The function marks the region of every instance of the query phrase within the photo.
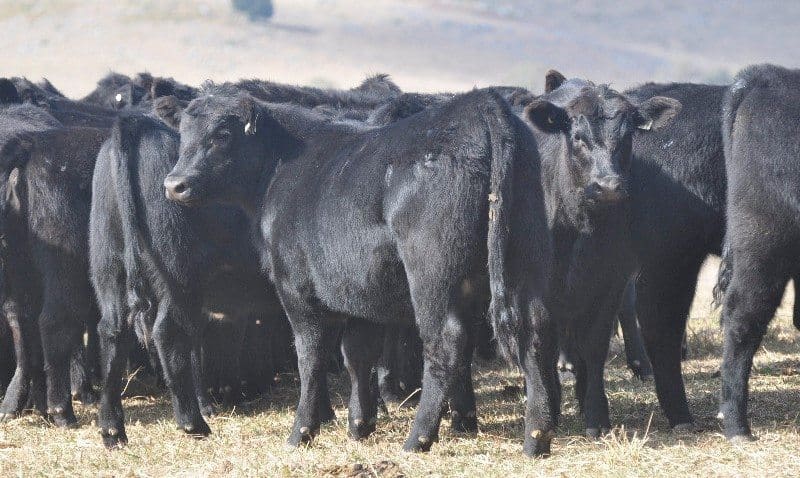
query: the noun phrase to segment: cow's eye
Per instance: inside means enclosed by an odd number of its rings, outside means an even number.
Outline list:
[[[215,132],[212,138],[212,146],[222,146],[228,143],[231,137],[230,131],[226,129],[222,129]]]

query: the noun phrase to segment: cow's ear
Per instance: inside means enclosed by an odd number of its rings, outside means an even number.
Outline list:
[[[532,124],[542,131],[548,133],[567,133],[570,129],[570,120],[567,112],[563,109],[545,100],[538,99],[534,99],[524,108],[524,117]]]
[[[239,104],[240,108],[240,117],[244,126],[244,133],[247,135],[251,135],[256,133],[256,129],[258,117],[258,113],[257,104],[251,96],[247,95],[241,97]]]
[[[132,79],[132,83],[137,86],[145,90],[146,91],[150,91],[154,81],[154,77],[150,73],[146,72],[140,72]]]
[[[562,85],[566,81],[566,77],[558,71],[551,69],[546,73],[545,78],[545,93],[548,93],[556,89]]]
[[[150,91],[151,97],[154,99],[161,97],[167,97],[165,96],[175,95],[175,89],[172,81],[161,78],[155,78],[152,83]]]
[[[174,96],[162,96],[156,98],[153,103],[153,109],[156,115],[165,123],[173,128],[178,129],[180,125],[180,117],[185,105]]]
[[[647,131],[652,130],[656,130],[668,125],[682,109],[682,105],[679,101],[669,97],[655,96],[641,103],[638,108],[639,112],[636,121],[637,128]]]
[[[22,100],[16,87],[10,79],[6,78],[0,78],[0,104],[22,103]]]

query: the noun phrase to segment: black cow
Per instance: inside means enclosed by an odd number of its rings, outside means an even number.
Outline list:
[[[97,105],[69,99],[60,94],[49,82],[43,85],[37,85],[24,78],[1,78],[0,83],[0,103],[4,104],[21,103],[25,102],[41,107],[65,126],[78,126],[107,128],[117,114],[116,111]]]
[[[628,282],[632,265],[628,235],[628,196],[631,185],[631,159],[633,138],[637,130],[645,130],[650,134],[667,126],[680,110],[680,103],[673,99],[657,96],[635,103],[609,87],[578,79],[566,80],[559,72],[551,71],[546,76],[546,93],[540,97],[566,109],[570,135],[566,138],[552,135],[540,140],[543,162],[543,176],[549,222],[554,244],[554,271],[547,300],[548,308],[561,329],[561,335],[574,357],[576,380],[576,395],[585,418],[587,435],[593,437],[610,428],[608,404],[604,388],[603,373],[610,339],[622,298],[622,290]],[[605,294],[608,287],[617,289],[616,295]]]
[[[213,409],[199,374],[199,340],[206,323],[200,311],[203,298],[210,297],[203,284],[221,269],[252,277],[256,276],[258,260],[249,243],[249,226],[243,214],[227,208],[214,207],[198,213],[167,203],[163,195],[163,178],[178,158],[174,152],[178,137],[165,131],[165,125],[145,118],[130,116],[116,126],[114,135],[100,156],[98,171],[116,171],[114,175],[102,174],[93,187],[102,194],[95,204],[91,237],[93,261],[98,264],[93,273],[95,288],[104,313],[100,328],[109,351],[104,359],[105,383],[99,423],[107,447],[123,445],[127,440],[122,422],[122,410],[114,391],[118,388],[120,358],[116,347],[126,348],[130,342],[128,316],[134,317],[137,335],[143,340],[154,338],[170,388],[176,395],[176,419],[189,433],[203,435],[209,428],[196,412],[197,403],[185,394],[187,384],[195,386],[202,412],[210,414]],[[329,90],[327,100],[321,90],[313,89],[315,105],[339,106],[345,97],[350,99],[342,108],[359,108],[358,97],[371,106],[383,88],[391,98],[395,88],[379,86],[389,81],[383,76],[366,80],[360,87],[345,93]],[[195,376],[192,382],[175,383],[185,370],[175,370],[176,363],[164,363],[165,349],[173,350],[173,330],[167,330],[176,320],[184,322],[181,332],[191,335]],[[269,83],[271,97],[287,102],[304,102],[308,91],[302,88]],[[155,101],[155,111],[175,126],[182,106],[180,98],[168,96]],[[243,372],[249,376],[248,385],[251,390],[262,390],[264,385],[251,383],[266,367],[247,366]],[[238,396],[237,370],[222,387],[228,397]],[[275,317],[263,325],[271,331],[271,340],[280,342],[280,325],[274,326]],[[218,363],[213,359],[206,361],[209,370],[216,370],[210,380],[220,386]],[[142,274],[152,260],[160,264],[154,277]],[[231,344],[207,343],[209,347],[225,350],[230,358]],[[269,313],[277,313],[277,298],[267,298],[265,302],[272,303]],[[116,273],[125,276],[124,284],[109,278]],[[286,361],[286,346],[272,347],[282,352],[281,362]],[[185,226],[199,221],[206,225],[196,230]],[[212,301],[210,309],[228,306]],[[152,243],[140,244],[139,233]],[[268,294],[267,286],[259,285],[262,294]],[[355,92],[361,88],[369,88],[369,94]],[[235,89],[239,87],[225,84],[221,89]],[[112,250],[126,259],[120,263]],[[239,305],[240,315],[249,315]],[[139,249],[148,250],[140,259]],[[241,329],[232,334],[241,337]],[[138,176],[139,184],[131,183]],[[136,232],[144,226],[146,232]],[[141,167],[144,172],[134,174]]]
[[[669,84],[648,84],[625,92],[639,102],[656,95],[678,99],[684,107],[672,124],[651,134],[637,134],[634,140],[631,173],[631,242],[638,271],[636,286],[636,309],[647,352],[652,364],[657,395],[671,427],[679,429],[694,429],[693,419],[689,410],[681,373],[682,343],[699,271],[708,254],[719,254],[724,233],[725,187],[726,183],[721,133],[720,113],[725,86],[673,83]]]
[[[35,299],[31,289],[10,283],[7,276],[12,269],[18,268],[26,270],[32,267],[26,257],[17,254],[19,248],[5,239],[2,243],[2,285],[3,315],[8,324],[13,340],[16,367],[0,408],[0,420],[14,415],[24,408],[29,397],[28,391],[32,389],[30,406],[45,412],[45,384],[41,362],[41,349],[38,331],[33,322],[23,319]],[[58,128],[62,126],[56,119],[39,108],[26,104],[18,104],[21,100],[13,83],[0,78],[0,148],[3,148],[21,134]],[[15,206],[19,208],[19,198],[14,194],[15,190],[9,187],[9,181],[19,182],[19,172],[12,169],[5,172],[6,176],[0,175],[0,227],[5,237],[18,237],[26,234],[19,223],[12,220],[9,216]]]
[[[491,289],[491,319],[504,354],[524,369],[528,388],[524,452],[531,454],[547,454],[559,411],[559,387],[555,369],[557,332],[543,305],[550,253],[536,147],[529,131],[496,93],[482,90],[458,96],[441,107],[429,109],[383,128],[366,130],[354,125],[335,124],[295,106],[262,103],[245,94],[211,90],[191,103],[181,118],[181,157],[164,183],[171,198],[189,206],[203,202],[230,202],[240,205],[259,225],[258,247],[294,329],[301,379],[301,396],[289,444],[308,443],[332,412],[327,401],[323,347],[325,325],[346,323],[342,347],[352,384],[349,418],[351,436],[362,439],[375,429],[377,403],[370,382],[371,369],[381,351],[380,334],[384,325],[406,324],[415,316],[424,346],[425,363],[422,396],[406,450],[428,450],[437,437],[443,402],[449,395],[451,409],[466,417],[475,414],[474,396],[462,390],[470,380],[470,336],[462,305],[478,294],[488,304]],[[559,124],[548,114],[558,108],[540,108],[534,116],[540,127],[556,131]]]
[[[173,96],[182,101],[189,101],[197,95],[197,88],[178,82],[172,78],[156,77],[146,72],[139,73],[132,78],[119,73],[111,72],[97,82],[97,87],[80,101],[116,110],[150,106],[158,97]]]
[[[54,99],[63,99],[67,98],[46,79],[44,79],[38,83],[34,83],[27,79],[22,77],[14,77],[9,80],[14,84],[21,101],[34,104],[41,104]]]
[[[634,136],[628,187],[629,195],[626,232],[610,242],[605,254],[622,255],[623,260],[605,264],[578,264],[577,271],[583,271],[584,282],[594,289],[602,302],[617,301],[623,292],[627,278],[636,275],[636,310],[648,357],[651,361],[658,399],[672,428],[693,429],[694,423],[688,408],[681,372],[682,341],[700,267],[708,254],[719,254],[724,233],[725,175],[719,112],[726,87],[722,86],[671,83],[667,84],[648,84],[624,92],[636,104],[658,96],[668,97],[679,101],[683,107],[671,124],[657,131],[638,132]],[[598,321],[613,321],[614,311],[607,308],[599,311]]]
[[[164,198],[162,179],[176,162],[179,138],[176,132],[157,120],[142,116],[135,115],[121,117],[99,155],[93,187],[95,198],[91,213],[90,249],[91,276],[102,314],[99,329],[102,350],[103,388],[98,422],[106,445],[112,447],[127,442],[119,393],[124,363],[134,332],[142,343],[155,345],[166,382],[172,392],[176,415],[181,426],[190,434],[207,434],[209,430],[199,413],[213,414],[213,408],[200,376],[200,341],[208,320],[202,312],[204,291],[213,275],[219,271],[233,270],[260,281],[256,257],[250,246],[245,218],[234,211],[219,207],[197,212],[178,207]],[[165,340],[179,333],[192,340]],[[220,304],[212,302],[210,312],[216,313]]]
[[[722,366],[721,414],[723,419],[725,436],[731,439],[753,439],[747,416],[748,382],[754,356],[782,298],[787,282],[799,274],[800,212],[800,165],[797,160],[800,149],[800,70],[768,65],[754,65],[741,71],[725,94],[722,112],[722,132],[728,183],[726,245],[730,262],[730,282],[725,293],[722,320],[724,347]]]
[[[20,134],[4,143],[0,154],[0,186],[4,195],[3,220],[6,297],[6,315],[9,316],[9,301],[15,306],[19,326],[30,331],[20,333],[23,346],[37,347],[40,333],[43,363],[30,366],[28,373],[34,376],[44,372],[46,379],[48,417],[61,427],[76,424],[71,398],[70,359],[82,345],[83,332],[97,315],[88,278],[87,251],[88,213],[91,199],[91,179],[96,155],[107,134],[105,129],[75,127],[70,128],[62,127]],[[26,385],[15,380],[6,395],[0,412],[4,419],[20,413],[25,404]],[[39,409],[39,389],[31,391],[32,399]]]

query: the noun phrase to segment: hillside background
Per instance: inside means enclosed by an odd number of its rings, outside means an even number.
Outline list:
[[[129,74],[144,70],[189,82],[255,77],[287,82],[348,88],[370,73],[389,72],[403,89],[423,91],[462,90],[477,86],[509,84],[540,88],[545,70],[556,67],[568,76],[581,76],[624,87],[651,80],[727,81],[741,67],[752,62],[773,62],[791,66],[800,66],[800,2],[767,0],[701,2],[682,0],[664,2],[616,1],[429,0],[409,1],[383,0],[273,0],[274,15],[265,21],[253,21],[233,8],[231,0],[169,1],[4,0],[0,2],[0,49],[3,53],[0,75],[22,75],[35,79],[45,76],[69,95],[79,96],[89,91],[98,78],[112,69]]]

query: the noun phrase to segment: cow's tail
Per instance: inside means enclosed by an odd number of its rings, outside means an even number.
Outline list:
[[[142,262],[143,247],[141,234],[137,225],[140,218],[135,192],[139,188],[133,179],[132,168],[137,163],[140,134],[139,121],[145,119],[135,116],[126,116],[119,119],[112,132],[113,144],[117,146],[109,150],[113,163],[113,179],[124,242],[123,258],[126,274],[126,296],[130,314],[129,320],[133,323],[140,340],[146,342],[146,327],[142,328],[143,324],[141,320],[149,311],[152,305],[149,299],[146,276]]]
[[[488,244],[488,268],[491,296],[489,317],[500,351],[507,360],[516,365],[520,365],[520,345],[518,339],[522,324],[519,308],[515,306],[509,289],[511,285],[509,279],[509,250],[511,239],[511,206],[513,202],[512,178],[515,153],[515,143],[513,135],[505,124],[491,111],[487,116],[487,120],[491,145],[490,188],[488,197],[489,205]]]
[[[717,308],[723,305],[725,295],[731,281],[733,271],[732,262],[732,256],[729,245],[726,240],[724,240],[718,272],[717,281],[713,288],[712,299],[712,307]]]
[[[8,248],[7,240],[10,240],[9,227],[9,209],[18,196],[17,182],[21,180],[19,169],[25,165],[30,156],[24,134],[7,141],[0,153],[0,196],[0,248]],[[7,251],[0,255],[0,300],[5,301],[6,269],[5,258]]]
[[[735,77],[733,83],[729,86],[727,91],[723,100],[722,113],[722,134],[724,151],[725,157],[730,157],[731,151],[731,139],[738,109],[741,104],[747,96],[749,92],[756,88],[767,86],[769,82],[768,76],[758,74],[764,66],[754,65],[741,70]]]

